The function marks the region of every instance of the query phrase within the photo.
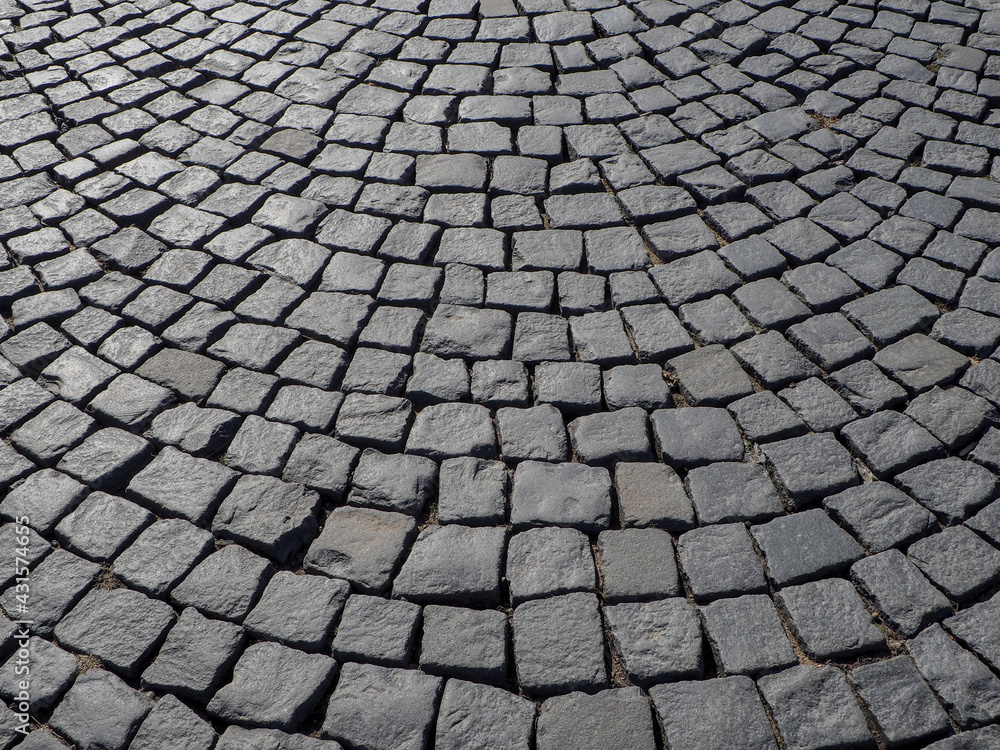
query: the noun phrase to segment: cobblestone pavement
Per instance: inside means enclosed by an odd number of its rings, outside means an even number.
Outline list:
[[[0,608],[0,749],[157,750],[715,750],[931,747],[941,750],[1000,748],[1000,416],[1000,108],[1000,2],[972,1],[576,0],[134,0],[0,0],[0,313]]]

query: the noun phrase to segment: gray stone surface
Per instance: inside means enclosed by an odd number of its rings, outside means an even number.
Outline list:
[[[851,568],[851,577],[889,623],[904,636],[912,637],[929,624],[946,616],[952,612],[951,605],[947,598],[924,578],[916,566],[897,550],[888,550],[879,554],[859,560]]]
[[[214,716],[228,722],[287,730],[297,728],[333,681],[337,668],[336,662],[329,657],[319,654],[309,654],[274,643],[253,644],[245,650],[234,667],[232,681],[219,689],[207,706],[207,711]],[[258,686],[260,679],[272,686],[263,697]]]
[[[983,663],[948,636],[940,625],[934,624],[906,645],[921,674],[936,693],[959,727],[965,729],[976,728],[985,724],[995,722],[1000,712],[1000,682]]]
[[[661,685],[651,689],[650,694],[670,747],[679,749],[701,747],[710,748],[774,748],[778,746],[772,729],[753,681],[746,676],[734,676],[715,680]]]
[[[584,688],[592,690],[605,686],[607,682],[601,621],[597,598],[594,594],[573,593],[555,597],[523,603],[515,609],[513,621],[513,635],[517,676],[522,689],[533,695],[549,695]]]
[[[444,750],[529,750],[531,743],[536,709],[530,702],[501,689],[451,678],[446,684],[442,696],[436,727],[435,746]]]
[[[405,562],[396,577],[393,586],[393,596],[419,602],[486,604],[497,604],[500,600],[501,563],[506,535],[506,529],[494,527],[468,527],[455,524],[440,526],[429,526],[418,535]]]
[[[537,723],[537,745],[540,750],[548,750],[585,745],[596,750],[609,750],[620,747],[628,747],[640,750],[650,750],[655,747],[652,719],[648,698],[636,688],[625,688],[618,690],[607,690],[591,695],[576,693],[550,698],[542,704]]]
[[[79,676],[73,686],[54,711],[49,721],[51,728],[81,747],[103,747],[124,748],[154,705],[149,696],[130,687],[119,678],[109,672],[97,669],[88,671]],[[101,711],[102,706],[116,706],[113,712]]]
[[[771,736],[726,732],[723,693],[724,675],[760,675],[813,659],[888,669],[900,636],[916,643],[939,619],[958,645],[938,661],[951,668],[969,654],[996,668],[990,619],[999,573],[1000,253],[999,23],[988,3],[682,2],[602,0],[379,0],[373,3],[0,2],[0,558],[0,662],[16,653],[11,618],[32,618],[34,635],[80,656],[85,678],[99,661],[131,690],[148,689],[158,706],[138,724],[125,709],[104,741],[65,736],[78,747],[170,746],[185,725],[195,746],[273,750],[449,747],[637,747],[756,743],[773,748]],[[627,662],[598,606],[648,608],[686,596],[697,609],[710,649],[704,680],[684,677],[707,697],[656,740],[649,701],[628,690],[573,700],[536,729],[533,709],[520,701],[518,633],[503,634],[502,619],[572,597],[591,603],[556,620],[553,633],[598,625],[574,655],[606,670],[585,691],[629,684]],[[279,677],[283,657],[233,675],[243,647],[328,660],[350,598],[411,612],[399,638],[350,650],[350,661],[398,670],[304,686]],[[935,722],[896,731],[890,686],[865,702],[869,729],[798,694],[807,710],[773,708],[780,747],[922,746],[937,739]],[[830,597],[814,596],[781,624],[772,596],[846,583],[848,575],[894,650],[844,655],[807,629]],[[56,726],[70,683],[54,645],[34,683],[39,723]],[[463,692],[439,711],[436,696],[459,678],[502,692]],[[995,736],[964,726],[945,745],[996,745]],[[330,695],[341,695],[343,726],[320,737]],[[41,727],[22,746],[50,747],[63,741]],[[268,679],[279,684],[283,715],[268,714]],[[116,631],[103,598],[129,600]],[[379,635],[378,617],[354,619],[362,639]],[[10,713],[0,710],[0,747],[13,742]],[[563,698],[568,686],[523,691],[529,698]],[[822,624],[833,633],[846,622],[836,607]]]
[[[878,727],[889,746],[897,746],[922,740],[944,732],[948,727],[948,717],[916,669],[912,660],[904,656],[898,656],[886,661],[861,666],[851,671],[849,679],[872,714]]]
[[[245,639],[245,634],[242,628],[232,623],[206,618],[192,608],[186,608],[181,614],[153,662],[142,674],[142,684],[144,688],[168,691],[203,702],[207,701],[237,658]]]
[[[804,748],[843,747],[872,747],[875,743],[869,732],[864,715],[843,674],[834,666],[815,667],[801,664],[778,674],[764,676],[758,682],[759,690],[770,707],[779,732],[789,747]]]
[[[657,598],[676,595],[680,592],[680,584],[671,537],[667,532],[657,529],[605,530],[598,535],[597,548],[603,595],[611,603]]]
[[[338,740],[346,746],[370,748],[374,750],[390,750],[394,748],[424,748],[430,737],[441,689],[442,679],[415,671],[395,669],[371,665],[347,664],[342,671],[336,688],[327,706],[322,732],[324,737]]]
[[[524,530],[512,536],[508,544],[506,559],[506,575],[512,600],[515,604],[528,599],[567,593],[574,591],[590,591],[596,589],[596,577],[594,561],[589,540],[582,532],[572,529],[543,527]]]
[[[778,588],[839,572],[863,556],[864,551],[846,532],[841,529],[820,509],[813,509],[773,520],[765,524],[752,526],[750,531],[763,553],[767,564],[769,577]]]
[[[175,620],[174,612],[166,603],[148,598],[142,594],[122,588],[110,591],[92,590],[56,627],[54,633],[60,644],[79,653],[89,654],[101,660],[104,665],[126,676],[135,676],[163,639]]]
[[[416,524],[412,518],[404,515],[362,508],[341,507],[332,511],[322,532],[309,548],[304,561],[307,569],[346,580],[363,592],[380,593],[386,589],[410,542],[416,536]]]
[[[611,510],[611,479],[606,469],[575,464],[547,464],[534,461],[527,461],[519,465],[514,475],[511,502],[511,523],[516,526],[537,525],[558,525],[575,527],[588,532],[608,527]]]
[[[884,636],[872,622],[869,613],[852,585],[847,580],[832,578],[782,589],[775,597],[776,602],[787,615],[791,631],[811,658],[823,661],[854,656],[869,651],[875,651],[886,648]]]
[[[797,660],[773,602],[767,595],[749,595],[731,599],[722,599],[701,608],[705,624],[707,640],[722,674],[754,674],[773,671],[793,665]]]
[[[691,604],[680,598],[669,598],[645,603],[624,603],[606,607],[604,612],[611,634],[611,642],[621,658],[626,672],[633,683],[646,687],[666,681],[700,677],[703,670],[703,660],[701,646],[701,631],[697,615]]]

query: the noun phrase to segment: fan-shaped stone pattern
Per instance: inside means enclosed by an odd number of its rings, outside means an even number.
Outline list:
[[[986,746],[1000,730],[996,593],[1000,575],[1000,10],[976,0],[351,0],[0,0],[0,697],[17,701],[21,647],[31,652],[33,733],[21,743],[14,714],[0,708],[0,748],[98,748],[473,749]]]

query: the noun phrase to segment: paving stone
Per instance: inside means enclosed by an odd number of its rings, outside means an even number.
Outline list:
[[[866,416],[885,408],[901,404],[906,398],[906,390],[890,379],[870,361],[860,361],[831,374],[829,379],[837,390],[857,411]]]
[[[214,462],[189,456],[173,447],[166,446],[157,457],[132,479],[128,488],[130,494],[156,512],[185,518],[195,523],[205,521],[214,511],[226,490],[236,478],[235,472]]]
[[[407,442],[407,451],[436,459],[441,459],[467,455],[486,458],[497,457],[496,440],[488,409],[480,405],[454,404],[439,404],[426,407],[418,413]]]
[[[437,465],[429,459],[419,456],[384,454],[370,448],[363,452],[354,472],[349,503],[398,511],[418,517],[429,501],[436,481]]]
[[[327,518],[327,522],[317,539],[312,543],[305,557],[306,569],[348,581],[365,593],[381,593],[386,589],[410,542],[416,536],[416,523],[410,516],[363,508],[341,507],[333,510]]]
[[[997,491],[996,478],[990,471],[975,464],[954,457],[929,462],[904,472],[896,478],[897,483],[923,505],[949,522],[956,522],[964,519],[974,511],[992,500]]]
[[[453,524],[435,527],[431,526],[420,532],[407,559],[395,579],[393,586],[393,596],[420,602],[497,604],[500,598],[500,572],[505,536],[505,530],[498,528],[467,527]]]
[[[0,505],[0,514],[7,518],[13,519],[27,517],[29,526],[43,533],[49,533],[65,515],[79,505],[87,494],[87,488],[75,479],[53,469],[43,469],[30,475],[22,482],[8,492]]]
[[[692,406],[720,406],[753,393],[752,383],[735,358],[726,348],[719,344],[712,344],[674,358],[668,362],[668,366],[677,379],[679,391]]]
[[[422,351],[444,357],[459,356],[474,359],[484,359],[503,356],[509,351],[511,338],[511,320],[508,313],[497,310],[480,310],[450,305],[442,305],[437,308],[427,325],[421,347]]]
[[[954,526],[913,544],[907,551],[907,555],[933,583],[952,599],[958,601],[966,600],[982,590],[994,584],[1000,575],[1000,554],[971,530],[963,526]]]
[[[872,747],[874,743],[863,714],[843,674],[834,666],[816,667],[799,665],[778,674],[765,676],[758,681],[759,688],[772,713],[779,732],[786,743],[796,747]]]
[[[907,408],[906,413],[929,431],[951,451],[962,447],[981,431],[987,421],[993,419],[993,408],[983,399],[962,388],[952,388],[945,390],[935,387],[915,398]]]
[[[323,736],[334,739],[351,746],[383,750],[406,747],[413,748],[425,747],[430,737],[441,690],[442,678],[425,675],[417,671],[348,663],[342,668],[337,687],[328,704],[322,730]]]
[[[871,617],[851,584],[842,579],[825,579],[783,589],[776,594],[776,602],[787,614],[791,630],[811,658],[823,660],[853,656],[867,651],[880,650],[885,647],[885,639],[881,632],[871,621]]]
[[[588,539],[579,530],[546,527],[521,531],[511,537],[507,548],[506,573],[512,600],[516,604],[528,599],[557,595],[578,591],[593,591],[596,587],[596,577],[593,558]]]
[[[62,645],[76,652],[91,655],[101,660],[103,664],[127,677],[136,676],[158,646],[175,620],[174,612],[166,603],[148,598],[142,594],[122,588],[109,591],[94,589],[59,623],[55,630],[56,637]]]
[[[94,560],[103,561],[113,557],[138,536],[141,530],[153,521],[153,515],[144,509],[124,499],[101,492],[92,492],[56,526],[55,533],[62,545],[77,553]]]
[[[666,680],[674,680],[701,676],[703,665],[702,661],[700,628],[694,608],[683,599],[672,598],[644,603],[623,603],[605,608],[605,616],[610,627],[612,643],[621,656],[630,679],[641,686],[647,686]]]
[[[45,640],[36,636],[32,636],[23,643],[18,643],[18,650],[12,653],[0,669],[0,693],[7,699],[13,701],[18,700],[24,675],[24,654],[21,649],[25,649],[29,662],[30,674],[35,678],[30,697],[30,705],[33,711],[40,711],[50,709],[72,684],[77,675],[78,665],[76,656]]]
[[[238,655],[244,639],[243,629],[234,624],[206,618],[193,609],[185,609],[177,623],[167,635],[167,639],[153,663],[142,675],[143,687],[171,690],[188,697],[203,701],[207,700]]]
[[[968,365],[968,359],[947,347],[922,334],[913,334],[884,348],[875,355],[873,361],[911,392],[922,392],[936,385],[941,385],[956,379]]]
[[[664,728],[670,747],[681,748],[705,747],[712,748],[777,748],[777,742],[753,681],[744,675],[702,682],[682,682],[654,687],[650,692],[656,712]]]
[[[421,668],[429,672],[493,684],[503,684],[507,677],[507,619],[502,612],[486,611],[430,605],[424,608],[420,660]]]
[[[665,597],[678,594],[681,589],[671,540],[667,532],[657,529],[605,530],[599,534],[597,546],[604,598],[612,603]]]
[[[441,462],[439,474],[438,499],[438,517],[440,523],[462,523],[466,525],[487,525],[502,522],[506,515],[506,500],[508,489],[508,476],[503,463],[470,457],[459,457]]]
[[[238,542],[282,562],[286,561],[295,551],[314,537],[318,530],[316,515],[319,504],[318,494],[299,485],[283,482],[275,478],[256,475],[243,475],[220,505],[212,523],[212,531],[217,537]]]
[[[606,685],[607,677],[604,660],[604,650],[598,602],[595,594],[573,593],[556,597],[523,603],[514,611],[513,630],[515,657],[518,680],[523,690],[536,695],[559,693],[581,688],[595,689]]]
[[[575,746],[584,741],[595,750],[610,750],[624,742],[630,747],[645,750],[655,747],[652,719],[648,700],[637,687],[601,691],[591,696],[577,692],[548,699],[542,704],[537,723],[537,745],[540,750],[554,750],[558,748]]]
[[[915,638],[907,642],[907,648],[921,674],[935,692],[960,728],[971,729],[995,721],[1000,699],[1000,683],[984,664],[949,637],[939,625],[935,623]]]
[[[989,635],[990,623],[999,602],[995,596],[972,606],[947,619],[944,623],[948,630],[967,644],[977,653],[989,663],[995,666],[998,660],[997,650]]]
[[[307,651],[317,651],[326,644],[334,623],[342,611],[349,592],[349,586],[345,581],[310,575],[297,575],[287,571],[279,571],[271,579],[253,610],[245,617],[244,626],[253,635],[271,640],[276,640],[292,647]]]
[[[834,370],[863,358],[868,358],[876,352],[870,342],[839,313],[830,313],[825,315],[819,315],[789,328],[787,334],[792,343],[824,369]]]
[[[182,750],[203,750],[211,747],[216,738],[214,729],[193,711],[172,695],[164,695],[154,706],[143,722],[129,747],[138,750],[146,750],[168,744]]]
[[[943,447],[931,434],[903,415],[887,411],[853,422],[842,429],[842,435],[847,443],[877,476],[884,478],[943,454]]]
[[[241,621],[252,608],[272,573],[270,564],[264,559],[237,545],[229,545],[210,555],[195,567],[173,591],[171,597],[174,602],[182,606],[192,606],[209,615],[233,621]]]
[[[247,648],[234,667],[233,680],[218,691],[209,703],[207,709],[210,714],[226,721],[238,721],[246,725],[290,729],[296,728],[320,699],[335,677],[337,666],[333,659],[319,654],[308,654],[274,643],[258,643]],[[257,679],[266,679],[280,686],[263,700],[256,685]],[[295,683],[281,678],[290,674],[296,675]]]
[[[75,743],[83,747],[105,747],[124,748],[153,706],[152,698],[130,687],[119,678],[108,672],[99,669],[89,671],[79,676],[73,686],[48,720],[52,728]],[[113,714],[100,712],[99,707],[111,704],[117,707]]]
[[[133,543],[115,559],[115,574],[130,586],[150,595],[163,595],[213,549],[213,538],[210,533],[182,519],[165,519],[156,522],[146,528]]]
[[[932,531],[935,523],[935,517],[924,508],[888,483],[877,481],[853,487],[823,499],[823,506],[839,523],[845,527],[871,552],[875,553],[906,544]]]
[[[823,496],[838,492],[860,483],[859,477],[849,454],[832,435],[822,433],[784,440],[768,444],[766,455],[767,461],[773,466],[776,478],[795,504],[800,505]]]
[[[656,411],[650,416],[654,435],[664,460],[685,468],[721,461],[738,461],[743,458],[744,446],[735,423],[724,410],[711,407],[692,407],[684,409],[664,409]]]
[[[63,401],[55,401],[12,433],[11,438],[12,445],[27,456],[43,464],[53,464],[71,448],[81,442],[92,429],[94,421],[80,410]],[[23,459],[17,460],[13,454],[6,459],[12,464],[11,475],[5,483],[28,473],[29,467]]]
[[[773,602],[767,595],[747,595],[736,598],[719,600],[700,608],[704,619],[707,640],[722,675],[742,674],[749,675],[776,671],[796,664],[797,660]]]
[[[920,573],[916,567],[897,550],[890,550],[860,560],[851,567],[851,576],[890,624],[906,637],[912,637],[925,627],[951,613],[951,606],[946,597],[931,585]]]
[[[619,410],[609,414],[598,414],[579,417],[568,425],[569,434],[572,441],[574,452],[579,460],[586,463],[607,463],[625,460],[639,461],[652,458],[652,453],[648,435],[646,413],[638,407],[633,407]]]
[[[694,525],[694,511],[680,479],[670,467],[658,464],[621,462],[615,466],[615,488],[617,493],[619,514],[625,527],[660,526],[671,531],[684,530]]]
[[[742,524],[725,524],[697,529],[684,533],[678,540],[678,559],[685,578],[696,600],[707,601],[721,597],[766,593],[767,587],[763,567],[751,540]]]
[[[735,418],[745,437],[750,441],[760,443],[802,435],[808,432],[808,427],[788,406],[770,391],[764,391],[743,398],[733,403],[728,408]]]
[[[551,404],[563,411],[572,412],[589,412],[599,408],[601,401],[601,368],[594,363],[562,362],[542,362],[535,369],[534,391],[538,402]]]
[[[353,444],[389,450],[401,450],[413,418],[413,406],[409,400],[394,397],[353,393],[347,395],[338,414],[335,433],[338,438]]]
[[[846,532],[841,529],[820,509],[813,509],[772,520],[765,524],[753,526],[750,531],[764,554],[768,568],[768,575],[777,588],[838,573],[863,556],[863,550]]]
[[[877,725],[888,743],[895,746],[937,735],[947,729],[947,716],[921,678],[912,661],[903,655],[884,662],[863,666],[851,672],[850,679],[873,714]],[[914,722],[914,715],[900,710],[899,696],[905,696],[905,703],[919,708],[918,721]]]
[[[511,500],[511,522],[514,526],[557,525],[576,527],[586,531],[598,531],[608,526],[611,509],[611,479],[606,469],[575,464],[547,464],[535,461],[525,461],[515,470]]]
[[[568,443],[562,417],[558,409],[548,403],[527,409],[504,408],[497,410],[496,417],[501,439],[501,449],[505,458],[511,462],[528,459],[553,461],[564,460],[569,456]]]
[[[530,745],[536,708],[527,701],[498,688],[452,679],[447,682],[443,691],[436,727],[435,746],[444,750],[486,750],[491,747],[500,750],[526,750]]]

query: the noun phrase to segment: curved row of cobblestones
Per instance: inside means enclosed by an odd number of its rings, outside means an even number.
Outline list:
[[[30,620],[30,735],[17,711],[0,706],[0,750],[337,750],[644,750],[1000,747],[1000,416],[1000,4],[986,0],[683,0],[134,0],[0,0],[0,553],[0,697],[18,709],[21,620]]]

